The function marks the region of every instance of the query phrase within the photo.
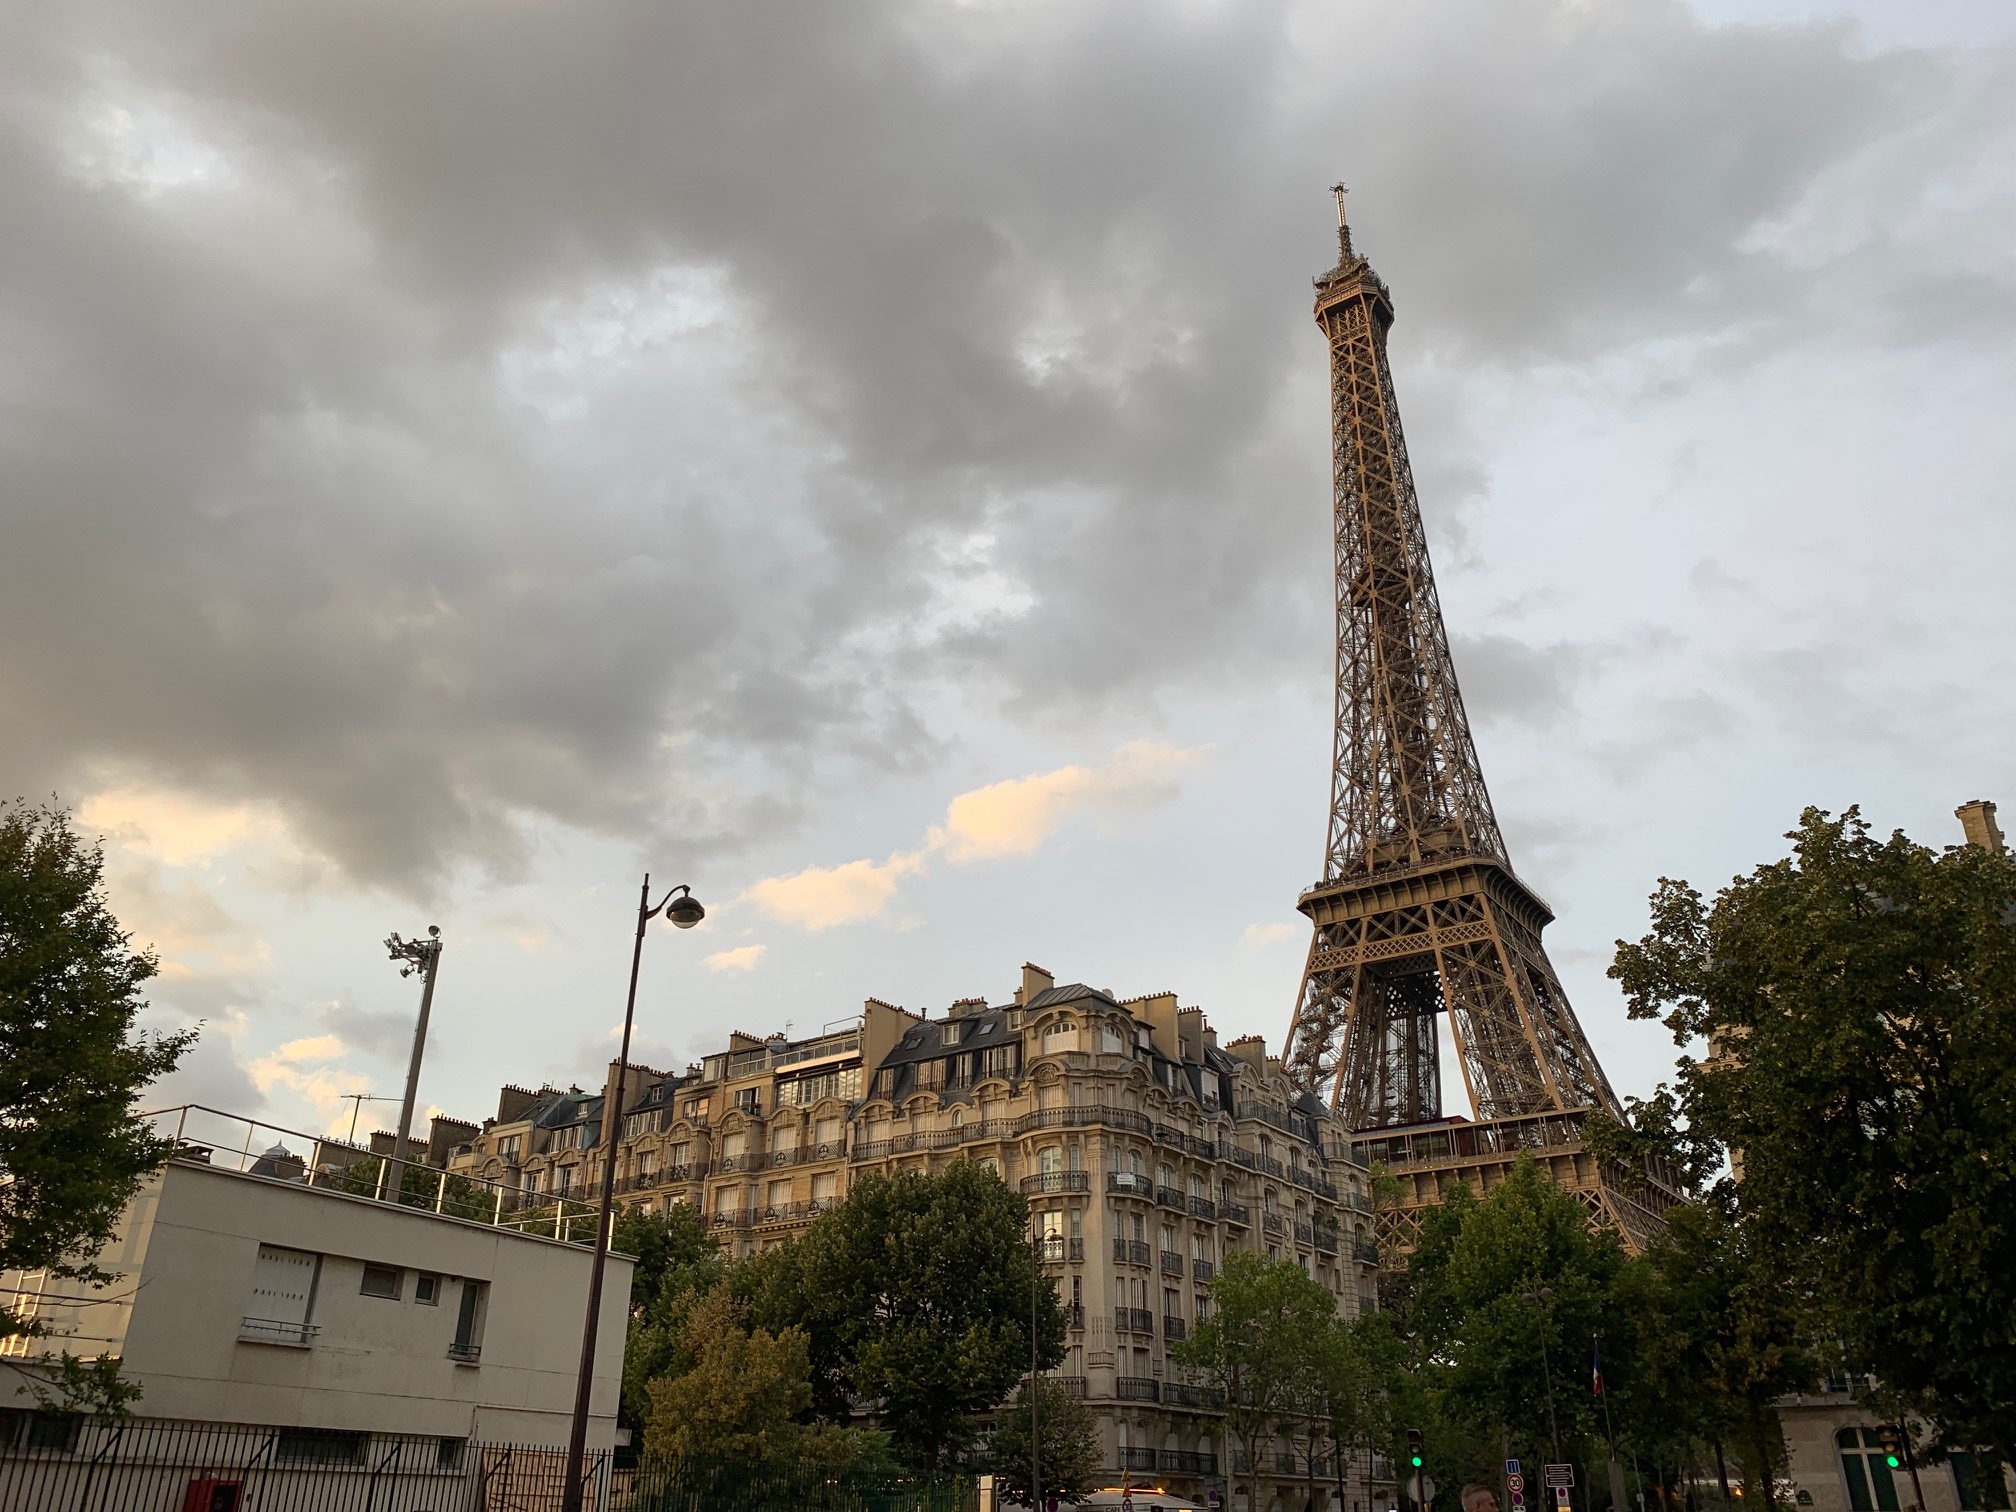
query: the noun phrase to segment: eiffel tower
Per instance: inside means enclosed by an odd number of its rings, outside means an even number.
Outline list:
[[[1394,315],[1389,289],[1354,245],[1337,185],[1339,262],[1315,280],[1315,317],[1330,350],[1337,665],[1333,788],[1323,878],[1297,901],[1315,928],[1284,1057],[1291,1076],[1346,1116],[1363,1154],[1403,1181],[1402,1201],[1379,1219],[1383,1252],[1398,1257],[1418,1239],[1421,1216],[1451,1178],[1485,1191],[1526,1151],[1635,1250],[1656,1230],[1676,1195],[1658,1171],[1640,1184],[1598,1167],[1583,1139],[1589,1113],[1623,1116],[1540,942],[1553,912],[1513,871],[1479,765],[1448,647],[1388,362],[1387,337]],[[1446,1013],[1472,1118],[1443,1117],[1438,1016]]]

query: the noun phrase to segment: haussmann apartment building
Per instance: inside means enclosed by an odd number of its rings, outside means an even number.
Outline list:
[[[1310,1467],[1281,1448],[1250,1472],[1224,1433],[1219,1401],[1166,1355],[1209,1310],[1211,1280],[1226,1251],[1243,1247],[1300,1264],[1351,1312],[1373,1306],[1375,1259],[1367,1181],[1343,1128],[1317,1099],[1296,1093],[1258,1036],[1219,1045],[1202,1012],[1165,993],[1125,999],[1027,967],[1009,1004],[963,999],[937,1018],[871,999],[851,1027],[805,1039],[730,1034],[727,1047],[677,1075],[632,1067],[616,1157],[619,1200],[647,1208],[692,1204],[736,1255],[783,1242],[840,1200],[863,1171],[935,1170],[964,1157],[994,1170],[1029,1201],[1046,1266],[1068,1311],[1067,1358],[1054,1375],[1097,1416],[1111,1484],[1150,1485],[1235,1508],[1306,1508]],[[586,1199],[600,1189],[603,1091],[504,1088],[497,1118],[451,1156],[450,1169],[519,1189],[526,1204]],[[1367,1466],[1347,1466],[1344,1512],[1368,1512]],[[1315,1506],[1335,1504],[1336,1467],[1315,1467],[1331,1489]]]

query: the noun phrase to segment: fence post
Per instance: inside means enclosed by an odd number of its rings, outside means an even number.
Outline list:
[[[445,1201],[445,1189],[448,1172],[444,1169],[440,1174],[437,1183],[437,1199],[434,1210],[438,1214],[442,1212]]]

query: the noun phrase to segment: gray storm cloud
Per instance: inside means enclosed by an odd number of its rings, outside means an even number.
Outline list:
[[[1877,226],[1813,206],[1901,201],[2001,120],[1988,82],[1924,53],[1864,53],[1840,27],[1710,28],[1677,3],[862,5],[29,5],[0,22],[0,383],[0,764],[18,789],[71,788],[110,773],[280,804],[300,834],[362,882],[420,891],[463,861],[511,872],[541,821],[728,851],[789,829],[837,766],[905,766],[942,739],[924,704],[954,684],[1034,716],[1096,701],[1153,705],[1204,683],[1271,679],[1326,637],[1307,524],[1325,496],[1324,457],[1302,440],[1323,403],[1305,282],[1330,252],[1325,184],[1349,178],[1363,245],[1396,282],[1405,404],[1459,411],[1462,385],[1668,342],[1727,361],[1805,341],[1844,308],[1905,340],[1960,289],[2006,331],[2011,293],[1999,272],[1931,266]],[[1479,660],[1549,690],[1568,665],[1488,643]],[[1436,480],[1481,487],[1455,456],[1421,469],[1431,511],[1454,509]]]

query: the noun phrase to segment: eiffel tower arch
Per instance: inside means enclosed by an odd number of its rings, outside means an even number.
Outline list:
[[[1363,1154],[1403,1181],[1403,1200],[1380,1218],[1382,1249],[1396,1256],[1414,1247],[1423,1213],[1453,1178],[1483,1192],[1528,1152],[1635,1251],[1678,1197],[1660,1170],[1639,1183],[1598,1166],[1583,1137],[1590,1114],[1623,1115],[1547,956],[1540,937],[1553,912],[1513,871],[1482,775],[1449,651],[1386,351],[1394,311],[1389,289],[1353,244],[1338,185],[1339,263],[1315,280],[1315,319],[1329,345],[1337,675],[1332,795],[1323,875],[1297,902],[1315,928],[1284,1054],[1291,1075],[1346,1116]],[[1446,1116],[1442,1106],[1439,1019],[1446,1015],[1470,1116]]]

